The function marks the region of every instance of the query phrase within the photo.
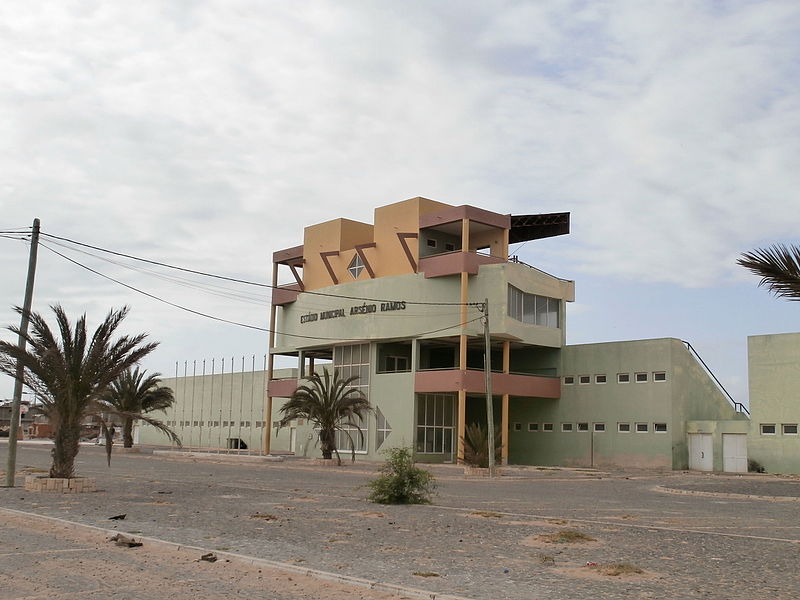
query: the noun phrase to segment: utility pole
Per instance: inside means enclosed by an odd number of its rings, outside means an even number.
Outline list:
[[[488,298],[486,298],[482,308],[483,314],[485,353],[485,379],[487,419],[488,463],[489,477],[492,478],[495,474],[495,451],[494,430],[493,409],[492,386],[491,361],[491,345],[489,325],[489,305]]]
[[[9,436],[9,442],[6,475],[6,487],[14,487],[15,479],[17,440],[20,422],[20,410],[24,370],[21,362],[18,361],[12,406]],[[33,222],[26,287],[18,343],[19,348],[24,351],[26,346],[26,337],[32,301],[37,259],[40,224],[39,218],[35,218]]]

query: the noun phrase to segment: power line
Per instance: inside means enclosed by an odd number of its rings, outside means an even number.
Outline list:
[[[43,236],[67,242],[125,258],[198,275],[249,285],[271,289],[282,289],[278,286],[209,273],[143,258],[76,241],[68,238],[42,232]],[[397,299],[383,299],[344,295],[313,291],[303,291],[306,294],[354,300],[377,302],[389,302]],[[444,302],[406,301],[406,304],[444,306],[452,306],[473,305],[477,303]]]
[[[75,260],[40,242],[41,246],[64,259],[82,268],[117,284],[155,300],[187,312],[221,322],[267,333],[273,333],[270,329],[227,319],[198,311],[167,300],[113,278]],[[274,331],[276,335],[326,341],[361,341],[363,338],[330,338]],[[470,321],[416,334],[418,336],[427,335],[466,325],[481,318],[477,317]]]

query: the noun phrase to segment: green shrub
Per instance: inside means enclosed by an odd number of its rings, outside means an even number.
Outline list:
[[[435,480],[431,473],[415,466],[410,448],[392,448],[384,451],[387,459],[378,477],[366,484],[371,490],[368,498],[371,502],[383,504],[424,504],[430,502],[430,496],[435,492]]]
[[[748,472],[763,473],[767,472],[762,464],[758,461],[754,459],[748,459]]]

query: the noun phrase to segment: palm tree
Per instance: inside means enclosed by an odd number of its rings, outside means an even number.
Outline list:
[[[54,427],[54,444],[50,477],[69,478],[74,477],[74,462],[78,452],[82,420],[89,416],[98,417],[107,442],[107,450],[110,462],[110,431],[101,416],[101,408],[97,401],[114,379],[154,350],[158,343],[145,343],[147,335],[123,336],[113,339],[114,334],[129,311],[128,306],[118,310],[112,309],[89,339],[87,333],[85,313],[78,319],[74,328],[60,305],[53,305],[58,337],[53,333],[42,315],[34,312],[29,313],[30,332],[24,335],[28,348],[22,350],[16,345],[0,341],[0,371],[16,378],[18,362],[22,368],[21,382],[33,391]],[[20,336],[19,327],[11,326],[8,330]],[[17,307],[16,311],[21,314],[25,311]]]
[[[768,248],[756,250],[743,254],[737,263],[762,277],[758,286],[765,286],[778,297],[787,299],[791,301],[800,301],[800,246],[776,244]]]
[[[134,421],[139,417],[135,416],[159,410],[163,411],[172,406],[175,401],[173,391],[169,387],[159,386],[161,374],[156,372],[146,376],[146,371],[140,371],[137,366],[135,369],[128,369],[122,373],[113,381],[101,398],[101,402],[105,411],[121,416],[122,422],[123,447],[130,449],[133,445],[133,437],[132,433]],[[147,422],[164,432],[166,425],[152,418],[147,418]]]
[[[461,438],[464,446],[464,455],[463,460],[466,465],[474,467],[487,468],[489,465],[489,457],[488,428],[479,423],[473,423],[465,427],[465,436]],[[495,452],[495,464],[501,463],[502,447],[502,441],[500,428],[495,426],[494,438]]]
[[[359,424],[372,409],[368,400],[362,392],[351,385],[358,380],[358,375],[343,379],[336,370],[332,377],[326,369],[322,378],[317,372],[308,377],[308,384],[300,385],[290,399],[279,409],[283,416],[279,423],[279,428],[288,425],[293,419],[302,418],[309,420],[318,430],[321,451],[324,459],[331,459],[334,452],[340,465],[341,461],[336,442],[336,431],[342,431],[346,433],[355,459],[355,443],[351,435],[352,428],[357,430],[361,440],[364,437]]]

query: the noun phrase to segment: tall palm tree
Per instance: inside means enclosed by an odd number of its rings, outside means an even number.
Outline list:
[[[53,333],[42,315],[34,312],[29,313],[30,331],[23,336],[29,346],[24,350],[11,343],[0,341],[0,371],[16,378],[18,361],[22,367],[22,383],[33,391],[54,427],[54,444],[50,477],[69,478],[74,477],[74,462],[78,452],[82,421],[88,416],[100,416],[100,408],[97,401],[114,379],[154,350],[158,343],[145,343],[147,335],[113,337],[129,310],[127,306],[119,310],[112,309],[89,339],[87,333],[85,313],[78,319],[74,328],[60,305],[52,305],[57,327],[57,336]],[[110,458],[110,438],[108,428],[101,417],[101,427],[106,436],[108,453]],[[18,336],[20,332],[18,327],[10,326],[9,330]],[[17,307],[16,311],[21,315],[24,310]]]
[[[359,424],[371,410],[371,405],[363,393],[352,386],[359,376],[354,376],[344,379],[334,370],[333,378],[326,369],[322,378],[317,372],[308,377],[308,384],[300,385],[290,399],[279,409],[283,416],[279,423],[279,427],[284,427],[291,421],[298,418],[308,419],[318,429],[321,453],[324,459],[330,459],[335,451],[339,464],[341,461],[336,442],[336,431],[342,431],[348,436],[354,459],[355,443],[351,434],[352,429],[357,430],[361,440],[364,437]]]
[[[778,297],[787,299],[791,301],[800,301],[800,246],[776,244],[768,248],[758,249],[747,253],[743,253],[737,263],[762,277],[758,286],[765,286]]]
[[[132,433],[134,421],[139,417],[135,416],[159,410],[163,411],[172,406],[175,401],[173,391],[169,387],[159,386],[161,374],[156,372],[146,376],[146,370],[140,371],[138,367],[134,369],[127,369],[114,380],[102,396],[101,401],[104,409],[119,416],[122,421],[123,447],[130,449],[133,445],[133,437]],[[149,417],[146,421],[163,431],[167,428],[165,424]]]

